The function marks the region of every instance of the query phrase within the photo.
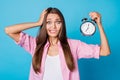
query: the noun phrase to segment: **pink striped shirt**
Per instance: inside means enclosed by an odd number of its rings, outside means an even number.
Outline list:
[[[76,67],[74,71],[72,72],[70,72],[70,71],[67,67],[63,52],[62,48],[60,44],[60,42],[58,42],[59,52],[60,60],[61,62],[60,61],[61,66],[62,74],[64,80],[80,80],[78,66],[78,59],[85,58],[95,58],[99,59],[99,55],[100,47],[97,45],[93,45],[89,44],[89,45],[83,42],[82,42],[79,40],[68,39],[68,42],[73,56],[75,63],[75,67]],[[27,52],[28,51],[33,57],[36,46],[36,38],[34,38],[25,33],[21,32],[23,33],[20,33],[20,39],[18,43],[17,44],[24,48]],[[41,69],[41,73],[37,74],[34,71],[32,65],[31,66],[29,80],[42,80],[43,78],[45,65],[45,61],[47,53],[48,47],[49,47],[49,43],[48,41],[45,45],[44,50],[42,61]]]

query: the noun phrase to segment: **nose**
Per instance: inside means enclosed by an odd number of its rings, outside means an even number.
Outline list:
[[[52,29],[53,27],[55,30],[56,26],[56,24],[55,21],[52,25]]]

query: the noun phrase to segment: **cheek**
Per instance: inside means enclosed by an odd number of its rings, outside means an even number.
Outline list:
[[[50,27],[46,25],[46,32],[48,33],[49,28]]]
[[[59,31],[62,27],[62,25],[58,25],[57,28]]]
[[[48,31],[50,29],[50,25],[46,25],[46,30]]]
[[[46,29],[50,28],[48,27],[50,26],[46,24]]]
[[[57,26],[57,31],[60,32],[61,28],[61,26],[59,26],[58,28]]]

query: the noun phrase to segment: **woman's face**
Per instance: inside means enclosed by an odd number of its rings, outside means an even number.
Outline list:
[[[58,14],[56,14],[50,13],[49,15],[48,13],[47,19],[46,23],[47,21],[46,26],[46,28],[48,36],[51,37],[56,38],[58,35],[62,26],[62,22]]]

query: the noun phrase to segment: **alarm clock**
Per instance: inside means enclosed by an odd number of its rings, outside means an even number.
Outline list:
[[[89,21],[87,18],[83,18],[82,21],[82,23],[80,27],[80,30],[84,36],[92,36],[96,31],[95,21],[91,19]]]

